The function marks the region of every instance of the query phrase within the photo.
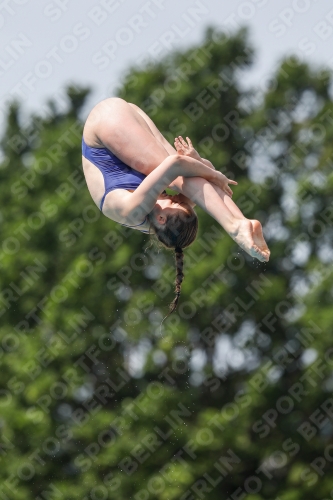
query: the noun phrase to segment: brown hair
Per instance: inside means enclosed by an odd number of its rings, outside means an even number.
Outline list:
[[[157,224],[152,218],[149,218],[151,228],[159,241],[167,248],[174,249],[175,255],[176,270],[175,291],[175,297],[170,306],[170,311],[168,315],[175,311],[178,303],[181,290],[181,286],[184,278],[183,269],[183,257],[184,259],[183,249],[191,245],[197,236],[198,226],[198,219],[195,211],[192,209],[188,211],[178,211],[178,213],[174,215],[168,215],[166,222],[164,225]]]

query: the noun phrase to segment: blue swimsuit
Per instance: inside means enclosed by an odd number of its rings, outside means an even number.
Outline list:
[[[133,169],[124,163],[110,151],[106,148],[97,148],[88,146],[82,137],[82,155],[96,166],[101,172],[104,179],[105,191],[100,204],[100,210],[102,210],[106,195],[112,190],[119,189],[135,190],[147,176]],[[126,226],[129,227],[137,227],[146,223],[146,217],[143,222],[137,226]],[[142,232],[148,233],[148,231],[142,230]]]

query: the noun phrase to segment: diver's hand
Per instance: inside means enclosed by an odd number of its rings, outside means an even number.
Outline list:
[[[186,137],[187,142],[183,139],[182,135],[175,138],[174,144],[178,154],[184,156],[190,157],[194,159],[199,161],[213,170],[212,174],[205,178],[217,186],[229,196],[232,197],[233,193],[231,189],[228,184],[238,185],[237,182],[227,178],[225,175],[215,169],[211,162],[207,160],[203,160],[193,146],[191,141],[189,137]]]
[[[236,181],[229,179],[223,174],[216,170],[212,173],[212,176],[210,182],[216,185],[217,186],[229,196],[232,197],[233,193],[231,189],[228,184],[232,184],[235,185],[239,184]]]
[[[188,136],[185,141],[182,136],[179,136],[175,138],[174,144],[178,154],[191,157],[199,161],[201,161],[201,157],[200,156],[193,146],[191,141]]]
[[[191,157],[199,161],[200,161],[210,168],[215,170],[215,168],[212,163],[208,160],[200,157],[200,156],[193,146],[191,141],[189,137],[186,137],[187,142],[181,137],[183,136],[179,136],[175,138],[174,144],[178,154],[179,154]]]

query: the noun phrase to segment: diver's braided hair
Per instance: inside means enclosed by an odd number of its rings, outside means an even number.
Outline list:
[[[183,263],[184,255],[181,247],[176,247],[175,250],[176,275],[175,288],[175,297],[171,303],[170,305],[170,309],[169,314],[170,314],[175,311],[176,308],[179,300],[179,298],[181,291],[181,286],[184,278],[183,269]]]
[[[167,316],[174,312],[177,306],[181,292],[181,286],[184,278],[183,269],[183,262],[184,258],[183,249],[191,245],[197,236],[198,226],[198,221],[196,213],[192,210],[188,212],[182,212],[175,215],[169,215],[165,224],[161,226],[150,219],[150,226],[158,239],[166,248],[174,249],[176,268],[175,293],[175,297],[170,305],[170,310]]]

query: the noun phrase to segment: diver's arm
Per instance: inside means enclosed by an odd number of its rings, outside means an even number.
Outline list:
[[[136,190],[129,196],[123,197],[119,197],[110,207],[113,213],[116,212],[123,218],[142,220],[154,207],[159,195],[178,178],[188,178],[199,177],[217,186],[226,193],[233,194],[227,183],[236,183],[226,178],[223,174],[204,165],[203,163],[191,158],[176,154],[169,156],[145,178]]]

